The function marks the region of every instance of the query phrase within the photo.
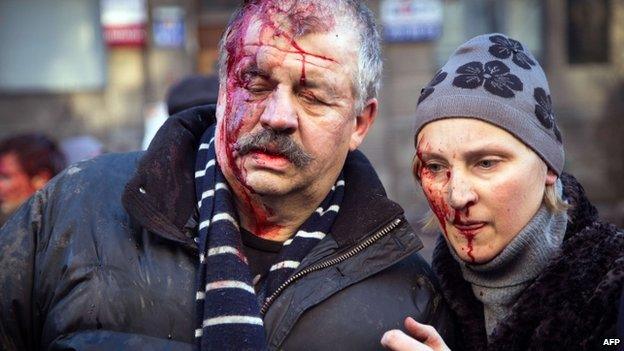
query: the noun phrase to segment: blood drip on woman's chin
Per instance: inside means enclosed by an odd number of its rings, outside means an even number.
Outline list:
[[[467,254],[469,257],[472,263],[473,263],[477,262],[473,254],[474,246],[473,241],[474,243],[474,238],[476,237],[476,233],[473,231],[459,231],[459,232],[467,241]]]
[[[466,231],[468,232],[461,232],[463,236],[467,239],[467,245],[468,249],[467,254],[470,258],[473,263],[476,263],[476,260],[473,254],[473,248],[474,250],[473,243],[474,239],[476,235],[474,232]]]
[[[474,246],[474,239],[476,236],[475,230],[463,230],[465,231],[460,230],[459,233],[466,239],[467,243],[467,254],[472,262],[475,264],[476,260],[473,254]],[[461,217],[462,215],[461,210],[456,209],[454,214],[453,221],[454,224],[458,224],[461,223]],[[466,207],[466,217],[468,217],[469,209],[470,208]]]

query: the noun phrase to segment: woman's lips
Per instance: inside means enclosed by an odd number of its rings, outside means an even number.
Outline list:
[[[475,231],[479,229],[480,229],[486,225],[486,222],[454,222],[453,225],[455,228],[463,232],[471,231]]]

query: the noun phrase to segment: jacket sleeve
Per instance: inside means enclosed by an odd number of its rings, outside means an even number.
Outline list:
[[[431,307],[429,317],[425,323],[433,326],[443,339],[447,346],[452,350],[462,350],[462,345],[459,345],[457,333],[459,329],[454,320],[452,313],[439,288],[435,279],[431,279],[434,281],[435,290],[433,292],[433,297],[431,301]]]
[[[37,341],[39,337],[35,331],[33,292],[36,258],[36,250],[41,224],[44,192],[40,190],[18,210],[5,224],[0,230],[0,350],[33,350],[37,348]]]

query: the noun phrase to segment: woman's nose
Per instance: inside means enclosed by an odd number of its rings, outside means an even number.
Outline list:
[[[292,134],[298,127],[298,117],[293,105],[293,104],[290,94],[284,89],[277,88],[275,91],[267,102],[264,110],[260,118],[260,123],[264,128],[288,134]]]
[[[461,210],[474,203],[477,201],[478,197],[473,185],[469,178],[459,172],[454,172],[450,177],[449,181],[448,202],[451,207],[456,210]]]

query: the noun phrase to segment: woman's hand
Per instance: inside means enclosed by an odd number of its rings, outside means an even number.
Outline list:
[[[403,331],[397,329],[388,331],[382,336],[381,345],[390,350],[397,351],[450,351],[450,350],[434,327],[416,322],[413,318],[409,317],[405,319],[404,325],[407,331],[410,335],[405,334]]]

